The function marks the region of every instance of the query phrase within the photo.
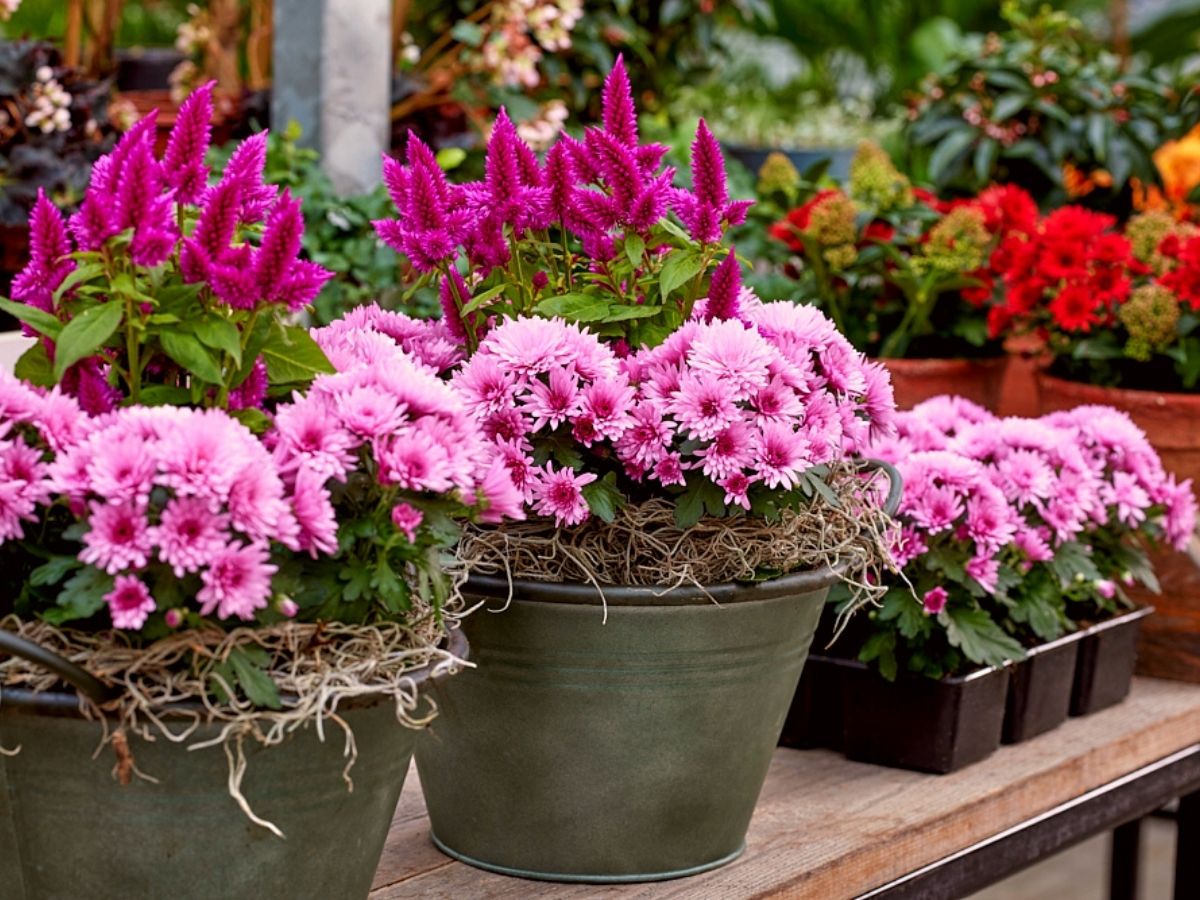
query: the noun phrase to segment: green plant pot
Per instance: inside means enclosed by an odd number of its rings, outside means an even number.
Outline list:
[[[284,840],[250,821],[229,794],[229,762],[221,746],[191,751],[186,746],[217,734],[215,726],[203,726],[185,742],[175,744],[159,736],[151,743],[129,734],[129,747],[138,770],[159,780],[157,785],[136,776],[125,786],[114,776],[114,750],[107,746],[97,755],[103,726],[79,716],[77,694],[5,690],[0,708],[0,748],[21,750],[14,756],[0,755],[0,895],[6,900],[126,900],[130,898],[257,897],[367,898],[413,752],[417,732],[398,724],[392,700],[340,706],[338,713],[353,731],[359,756],[350,772],[352,792],[342,777],[346,765],[344,732],[335,722],[326,721],[324,743],[311,725],[276,746],[264,748],[248,737],[244,742],[247,767],[241,789],[254,812],[282,829]],[[451,640],[451,651],[465,657],[466,643],[459,634]],[[433,682],[431,668],[413,674],[423,687]]]
[[[448,854],[471,865],[511,875],[558,881],[631,882],[673,878],[715,868],[738,856],[830,585],[839,577],[828,568],[754,585],[721,585],[708,590],[605,587],[606,614],[594,586],[516,581],[511,589],[504,578],[473,578],[465,593],[488,604],[463,622],[478,667],[432,689],[440,716],[418,740],[417,763],[429,811],[433,842]]]

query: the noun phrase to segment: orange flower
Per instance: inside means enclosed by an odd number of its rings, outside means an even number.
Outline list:
[[[1161,175],[1167,200],[1173,205],[1186,206],[1186,199],[1193,189],[1200,185],[1200,126],[1196,126],[1190,133],[1178,140],[1168,142],[1155,151],[1153,159]]]
[[[1097,188],[1110,188],[1113,183],[1112,175],[1104,169],[1096,169],[1089,173],[1084,172],[1070,162],[1063,163],[1063,184],[1069,198],[1076,198],[1085,196]]]

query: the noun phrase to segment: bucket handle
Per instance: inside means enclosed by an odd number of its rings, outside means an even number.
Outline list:
[[[112,700],[117,692],[83,669],[59,655],[37,644],[5,630],[0,630],[0,652],[22,658],[48,669],[70,684],[98,705]]]
[[[888,515],[893,517],[897,514],[902,497],[903,489],[903,480],[899,472],[891,463],[875,458],[863,460],[862,468],[867,471],[881,471],[888,477],[889,489],[884,504],[884,510]]]

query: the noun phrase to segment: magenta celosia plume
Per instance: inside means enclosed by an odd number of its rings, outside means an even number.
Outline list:
[[[458,185],[449,182],[429,148],[414,136],[409,136],[405,164],[387,157],[384,161],[384,179],[397,210],[397,218],[374,223],[380,236],[390,246],[407,256],[419,272],[449,269],[461,258],[484,277],[492,268],[508,264],[511,254],[509,236],[520,239],[526,232],[558,227],[581,242],[585,256],[601,261],[613,258],[613,236],[622,232],[645,235],[674,208],[695,240],[707,243],[719,241],[726,228],[743,221],[750,201],[730,201],[719,145],[702,122],[693,147],[693,191],[673,187],[674,169],[661,167],[667,146],[640,143],[631,87],[623,61],[619,56],[603,88],[601,126],[586,129],[582,141],[562,134],[541,163],[520,136],[505,110],[500,110],[488,141],[484,180]]]

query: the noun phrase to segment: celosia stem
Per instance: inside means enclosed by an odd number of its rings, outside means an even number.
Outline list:
[[[139,402],[140,396],[141,365],[139,355],[139,335],[134,323],[135,301],[132,296],[125,296],[125,332],[127,359],[127,382],[129,389],[131,403],[136,406]]]
[[[568,291],[573,290],[573,265],[570,252],[568,235],[565,223],[560,222],[560,231],[565,271],[566,271],[567,287]]]

